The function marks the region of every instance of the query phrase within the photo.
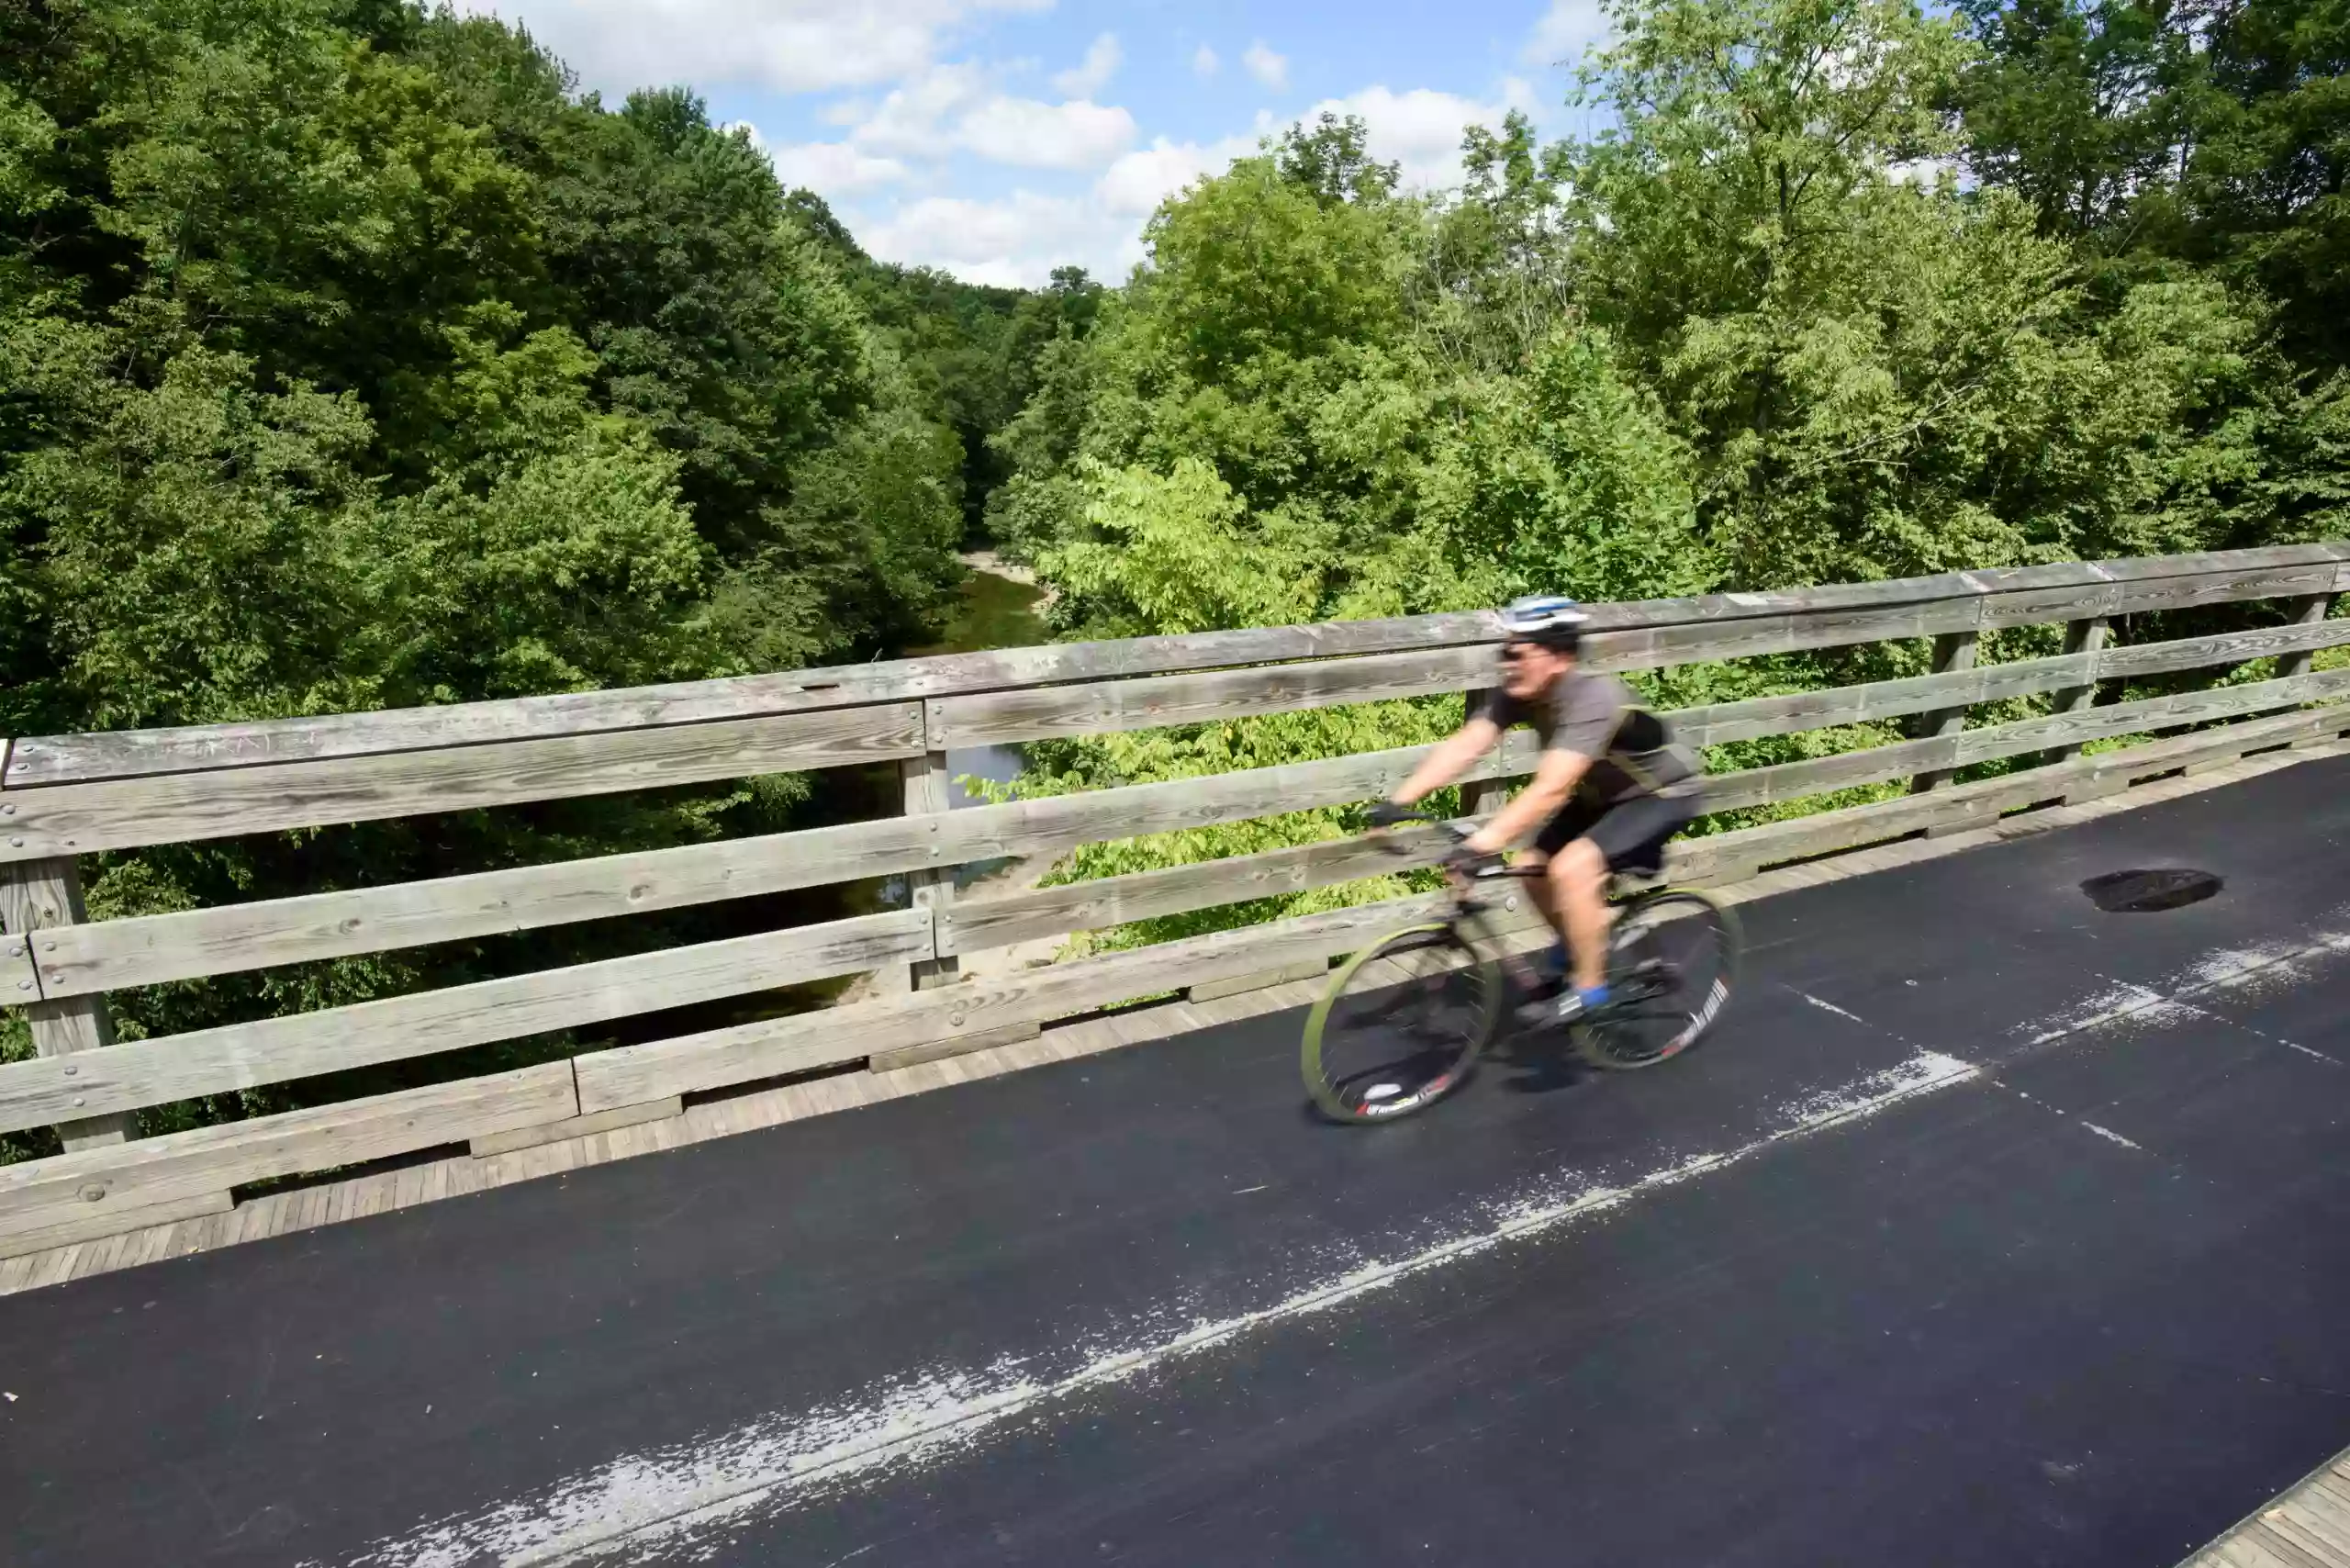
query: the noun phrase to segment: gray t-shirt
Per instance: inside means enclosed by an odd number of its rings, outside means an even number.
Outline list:
[[[1662,719],[1643,706],[1633,690],[1614,675],[1577,668],[1556,678],[1545,695],[1521,701],[1498,688],[1491,693],[1483,713],[1504,731],[1522,722],[1534,729],[1545,748],[1567,751],[1592,759],[1576,793],[1584,800],[1609,805],[1648,794],[1678,796],[1693,790],[1703,770],[1692,753],[1673,742]]]

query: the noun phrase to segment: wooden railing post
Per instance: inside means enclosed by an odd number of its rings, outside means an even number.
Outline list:
[[[0,942],[9,950],[23,946],[31,978],[16,983],[38,985],[40,931],[84,923],[86,919],[75,860],[71,857],[0,865],[0,924],[7,934]],[[114,1045],[113,1026],[103,992],[54,1000],[31,1000],[24,1009],[36,1048],[41,1057],[59,1057]],[[131,1136],[132,1119],[126,1112],[57,1124],[65,1149],[72,1150],[122,1143]]]
[[[2329,617],[2335,597],[2332,592],[2309,596],[2290,602],[2288,624],[2310,625],[2324,622]],[[2305,650],[2284,655],[2278,658],[2275,674],[2279,678],[2296,677],[2309,673],[2313,664],[2313,651]]]
[[[1938,634],[1933,646],[1931,675],[1960,673],[1973,668],[1976,658],[1979,633],[1972,630]],[[1953,734],[1964,728],[1968,705],[1961,705],[1921,714],[1917,722],[1916,739],[1931,739]],[[1953,770],[1940,769],[1922,772],[1912,778],[1912,793],[1920,793],[1933,790],[1947,780]]]
[[[2330,617],[2337,595],[2325,593],[2307,597],[2291,602],[2290,624],[2308,625],[2322,622]],[[2279,656],[2276,672],[2278,678],[2308,675],[2312,668],[2314,655],[2313,650],[2305,650]],[[2327,744],[2333,737],[2322,736],[2296,744],[2301,746]]]
[[[904,813],[909,816],[946,812],[951,807],[951,781],[945,751],[932,751],[900,762]],[[938,913],[953,901],[955,867],[947,866],[933,869],[920,869],[908,873],[912,906]],[[907,989],[928,990],[953,981],[957,970],[957,959],[951,956],[916,960],[906,973]]]
[[[2068,622],[2065,655],[2097,654],[2102,651],[2110,637],[2110,621],[2105,616],[2094,616]],[[2054,693],[2052,711],[2057,713],[2076,712],[2093,705],[2096,690],[2095,680]],[[2055,747],[2042,756],[2043,766],[2066,761],[2081,754],[2081,745],[2076,744]]]

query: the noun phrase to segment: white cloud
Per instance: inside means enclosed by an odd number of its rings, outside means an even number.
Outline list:
[[[1081,263],[1107,280],[1116,281],[1142,254],[1136,226],[1130,218],[1106,212],[1100,204],[1087,199],[1047,196],[1023,190],[995,201],[934,196],[907,204],[877,224],[857,226],[856,232],[869,252],[882,260],[939,266],[968,281],[1007,286],[1036,286],[1046,281],[1054,266]]]
[[[1123,61],[1122,50],[1114,34],[1103,33],[1094,39],[1080,66],[1055,75],[1053,84],[1057,90],[1070,98],[1090,99],[1109,83]]]
[[[852,228],[871,254],[885,260],[939,266],[968,281],[1011,286],[1041,286],[1056,265],[1080,264],[1106,282],[1117,282],[1146,255],[1141,236],[1143,219],[1164,199],[1203,176],[1221,173],[1234,158],[1256,151],[1257,137],[1244,134],[1206,144],[1159,140],[1115,159],[1083,195],[1065,197],[1019,190],[995,201],[937,196],[909,201],[886,215],[851,215]]]
[[[1322,113],[1360,116],[1367,125],[1369,150],[1375,158],[1398,164],[1403,185],[1411,189],[1456,185],[1462,176],[1459,154],[1463,132],[1472,123],[1497,130],[1509,108],[1528,108],[1532,92],[1524,82],[1506,80],[1500,101],[1485,103],[1427,88],[1397,93],[1383,85],[1371,86],[1345,97],[1323,100],[1300,118],[1309,124]]]
[[[921,71],[949,38],[986,14],[1049,10],[1054,0],[454,0],[459,11],[495,15],[522,25],[576,70],[586,85],[615,94],[647,85],[746,84],[788,93],[877,85]]]
[[[1136,126],[1125,108],[1079,99],[1056,104],[1009,95],[996,89],[985,70],[971,64],[933,66],[886,95],[869,118],[851,131],[849,141],[868,155],[906,158],[941,158],[960,151],[994,162],[1026,167],[1078,169],[1101,167],[1133,142]]]
[[[831,199],[855,196],[908,177],[908,167],[897,159],[870,157],[845,144],[818,142],[787,145],[769,149],[778,182],[786,187],[806,187]]]
[[[998,95],[979,106],[963,118],[957,129],[957,145],[990,161],[1028,167],[1075,169],[1097,167],[1119,154],[1136,137],[1136,124],[1126,109],[1078,100],[1057,105]]]
[[[1222,173],[1234,159],[1256,151],[1256,138],[1240,135],[1206,145],[1192,142],[1173,143],[1161,137],[1149,148],[1127,152],[1113,162],[1096,182],[1095,195],[1103,207],[1128,219],[1142,218],[1155,209],[1160,202],[1203,176]]]
[[[1243,64],[1251,75],[1263,85],[1277,90],[1287,85],[1288,62],[1285,57],[1273,51],[1260,39],[1252,42],[1242,57]]]
[[[1214,76],[1220,70],[1221,60],[1211,47],[1203,43],[1199,46],[1192,58],[1192,63],[1194,73],[1203,77]]]
[[[1587,48],[1607,41],[1613,27],[1598,0],[1553,0],[1550,8],[1539,22],[1521,52],[1523,63],[1540,67],[1577,65]]]

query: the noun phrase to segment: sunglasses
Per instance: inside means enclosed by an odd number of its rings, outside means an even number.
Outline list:
[[[1504,644],[1500,651],[1500,656],[1504,663],[1522,662],[1534,657],[1544,650],[1539,644],[1528,643],[1512,643]]]

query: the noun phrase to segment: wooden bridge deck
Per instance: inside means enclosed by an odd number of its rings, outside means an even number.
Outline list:
[[[2346,1450],[2289,1491],[2285,1492],[2184,1564],[2180,1568],[2350,1568],[2350,1450]]]

